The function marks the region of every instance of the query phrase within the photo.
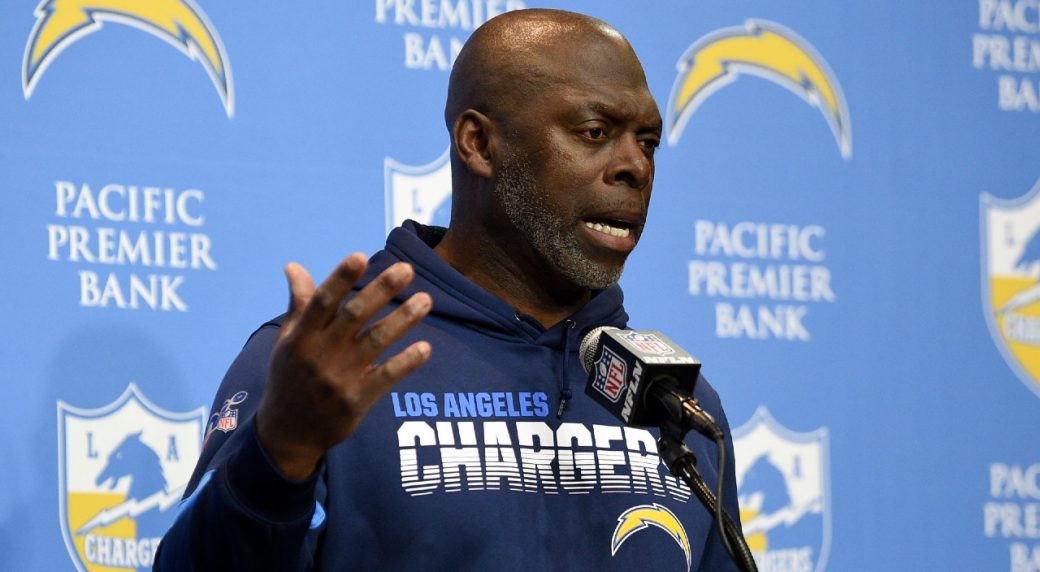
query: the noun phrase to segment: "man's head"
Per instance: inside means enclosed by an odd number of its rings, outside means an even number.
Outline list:
[[[445,118],[452,136],[453,206],[451,227],[465,226],[514,259],[517,265],[544,274],[546,279],[573,289],[597,289],[616,283],[629,252],[634,248],[645,220],[654,174],[653,153],[660,140],[661,119],[639,62],[627,41],[609,25],[587,16],[554,10],[526,10],[502,14],[477,30],[460,53],[451,75]]]

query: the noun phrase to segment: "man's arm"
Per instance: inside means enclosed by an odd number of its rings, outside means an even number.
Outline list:
[[[238,415],[246,421],[229,437],[217,432],[210,435],[178,518],[162,542],[154,567],[158,570],[255,569],[305,570],[311,567],[325,516],[319,501],[323,496],[322,459],[327,450],[352,434],[371,405],[403,377],[423,364],[431,351],[427,342],[417,342],[377,366],[373,362],[386,348],[428,313],[431,299],[425,294],[416,294],[398,308],[369,326],[367,322],[412,280],[412,267],[402,264],[392,266],[348,301],[343,302],[368,265],[362,255],[356,254],[344,260],[317,290],[304,268],[291,263],[286,269],[291,294],[290,309],[281,328],[261,328],[250,340],[226,376],[213,409],[219,410],[222,396],[244,391],[250,393]]]

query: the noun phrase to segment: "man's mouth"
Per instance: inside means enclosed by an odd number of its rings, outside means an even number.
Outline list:
[[[630,225],[617,221],[594,221],[586,220],[584,223],[586,227],[595,231],[611,236],[621,238],[627,238],[630,234]]]

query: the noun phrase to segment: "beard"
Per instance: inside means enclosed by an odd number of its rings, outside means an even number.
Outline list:
[[[582,250],[575,227],[575,218],[568,213],[560,213],[548,207],[540,194],[528,160],[523,156],[513,156],[504,161],[494,188],[494,194],[502,206],[509,221],[541,256],[550,262],[557,272],[574,284],[586,289],[595,290],[606,288],[618,282],[623,270],[623,263],[614,264],[598,262],[591,259]]]

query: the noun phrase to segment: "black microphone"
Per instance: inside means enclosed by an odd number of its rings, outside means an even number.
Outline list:
[[[702,363],[658,331],[646,330],[623,330],[612,327],[599,327],[589,332],[582,341],[579,350],[583,368],[590,375],[585,392],[627,425],[641,427],[675,424],[686,430],[693,429],[714,440],[723,436],[712,416],[703,410],[692,395]]]
[[[725,467],[725,453],[724,436],[712,416],[702,409],[693,394],[702,363],[659,332],[642,330],[623,330],[612,327],[599,327],[589,332],[581,342],[579,350],[583,368],[590,375],[585,392],[626,424],[632,426],[658,426],[661,431],[658,448],[662,460],[674,475],[684,480],[714,517],[718,531],[726,550],[743,571],[757,572],[756,564],[736,522],[723,508],[722,498]],[[697,471],[695,457],[681,440],[690,428],[715,441],[718,447],[718,471],[714,496]]]

